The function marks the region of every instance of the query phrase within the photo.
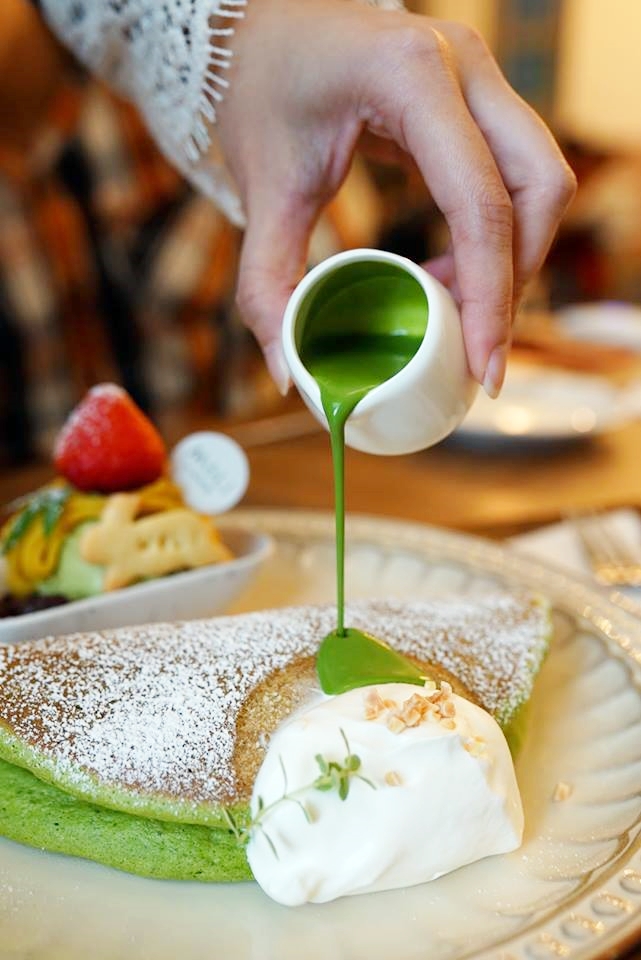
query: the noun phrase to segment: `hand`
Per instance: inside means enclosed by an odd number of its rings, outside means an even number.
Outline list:
[[[447,221],[452,242],[447,253],[424,266],[450,287],[460,306],[469,366],[474,377],[495,397],[502,385],[514,311],[525,283],[541,266],[561,218],[575,191],[575,179],[546,126],[509,86],[482,40],[469,27],[397,11],[375,9],[342,0],[252,0],[234,38],[235,59],[230,88],[219,110],[219,133],[224,153],[238,183],[248,220],[240,261],[238,301],[245,320],[258,339],[275,382],[285,392],[289,380],[280,347],[280,325],[287,300],[304,271],[310,234],[321,211],[342,185],[360,137],[373,135],[414,159],[433,198]]]

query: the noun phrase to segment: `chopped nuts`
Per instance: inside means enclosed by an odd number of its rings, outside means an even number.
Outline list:
[[[406,726],[411,727],[418,726],[423,718],[423,713],[419,710],[415,708],[410,710],[404,708],[402,716],[405,722]]]
[[[456,729],[456,710],[452,695],[451,685],[444,680],[438,689],[433,681],[427,681],[423,689],[425,693],[413,693],[400,705],[394,700],[382,698],[378,690],[370,690],[365,698],[365,720],[376,720],[387,712],[386,725],[393,733],[399,733],[408,728],[418,727],[424,720],[433,719],[446,729]]]
[[[569,799],[573,791],[573,786],[567,782],[559,781],[556,785],[552,795],[552,800],[555,802],[560,802]]]
[[[385,704],[377,689],[369,691],[365,699],[365,719],[370,720],[376,719],[385,709]]]
[[[392,714],[387,719],[386,724],[389,730],[394,733],[399,733],[403,731],[407,726],[404,722],[398,715]]]
[[[479,758],[486,755],[486,742],[484,738],[476,735],[475,737],[466,739],[463,745],[465,750],[473,756]]]

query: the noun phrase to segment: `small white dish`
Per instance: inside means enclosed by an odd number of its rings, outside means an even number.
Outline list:
[[[327,428],[327,421],[322,405],[319,385],[302,363],[299,352],[305,326],[313,323],[339,338],[351,332],[358,334],[368,331],[368,323],[376,313],[389,334],[394,332],[395,307],[398,311],[398,326],[405,326],[406,309],[411,303],[412,323],[419,322],[417,313],[422,311],[420,328],[425,330],[418,350],[398,373],[373,388],[358,403],[348,418],[345,429],[345,443],[354,449],[378,455],[394,455],[410,453],[430,447],[452,432],[461,421],[473,400],[477,386],[469,374],[458,308],[447,289],[418,265],[399,255],[373,249],[354,249],[328,258],[311,270],[297,286],[289,301],[284,315],[282,333],[284,354],[293,381],[311,412]]]
[[[210,616],[222,613],[251,581],[262,563],[273,551],[273,540],[267,533],[255,533],[233,526],[231,521],[218,523],[224,540],[235,556],[232,560],[151,580],[108,593],[35,612],[0,619],[0,643],[13,643],[36,639],[49,635],[108,628],[149,622],[176,621]],[[0,568],[0,594],[5,590],[3,572]]]
[[[573,440],[594,435],[622,424],[631,418],[635,412],[626,391],[612,384],[603,378],[512,362],[509,366],[501,395],[495,401],[480,393],[456,433],[457,438],[473,441],[511,440],[549,442]]]

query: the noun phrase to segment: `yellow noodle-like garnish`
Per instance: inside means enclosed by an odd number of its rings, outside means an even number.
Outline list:
[[[98,520],[109,498],[101,494],[85,493],[74,490],[66,501],[60,516],[48,536],[45,530],[43,518],[40,514],[32,520],[25,531],[6,554],[7,570],[7,585],[11,593],[17,596],[24,596],[34,591],[39,583],[49,578],[57,570],[64,541],[76,527],[89,520]],[[182,507],[184,503],[180,490],[172,481],[164,477],[138,490],[139,500],[138,516],[145,516]],[[9,518],[0,532],[0,539],[8,536],[16,515]],[[49,487],[61,486],[61,481],[54,481]]]
[[[73,491],[65,503],[61,514],[52,530],[47,534],[45,530],[44,520],[41,514],[35,517],[6,555],[7,569],[7,584],[11,592],[17,596],[23,596],[33,591],[37,584],[51,576],[57,568],[65,539],[78,525],[92,519],[98,519],[103,509],[106,498],[98,494],[87,494]],[[2,534],[7,535],[15,519],[14,515],[3,528]],[[50,487],[60,486],[55,481]]]
[[[167,477],[162,477],[154,482],[138,490],[139,504],[137,516],[143,516],[185,506],[180,488]]]

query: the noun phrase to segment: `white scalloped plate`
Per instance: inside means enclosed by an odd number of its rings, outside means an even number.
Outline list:
[[[641,934],[641,623],[584,583],[515,555],[498,545],[417,525],[362,517],[351,519],[348,536],[347,589],[350,598],[393,596],[415,598],[487,592],[494,584],[532,587],[548,595],[554,606],[555,638],[534,694],[529,738],[517,764],[528,824],[523,848],[511,855],[486,859],[428,884],[401,891],[347,898],[327,905],[288,909],[270,902],[255,885],[198,885],[144,880],[92,864],[0,841],[0,957],[4,960],[114,960],[364,960],[451,960],[468,957],[498,960],[544,960],[561,957],[585,960],[612,955]],[[274,535],[278,549],[235,609],[333,599],[333,520],[329,515],[274,511],[238,511],[228,521]]]

